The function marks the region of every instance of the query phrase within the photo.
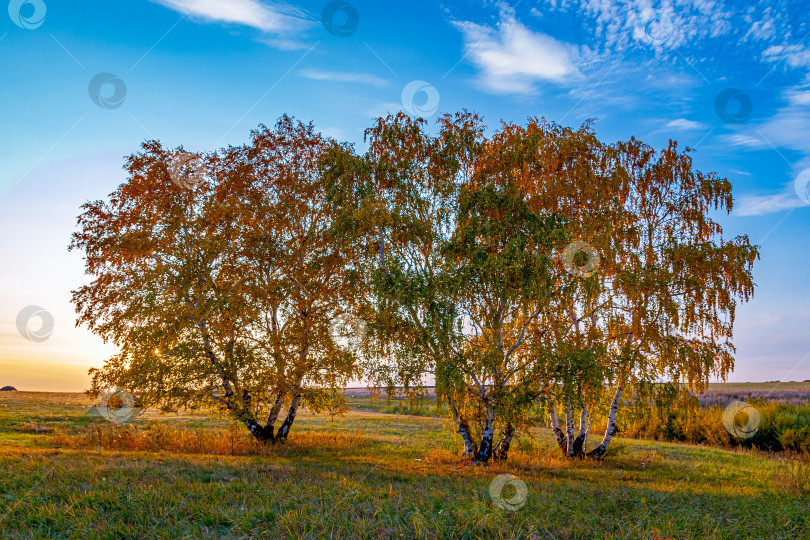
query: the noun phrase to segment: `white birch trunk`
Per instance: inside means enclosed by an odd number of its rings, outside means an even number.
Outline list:
[[[602,441],[593,451],[588,454],[590,457],[601,458],[606,451],[615,432],[615,421],[621,396],[623,390],[620,384],[617,389],[611,404],[608,417],[608,421],[604,437]]]
[[[482,434],[482,438],[476,458],[477,461],[487,462],[491,459],[493,450],[494,426],[495,413],[491,405],[486,404],[487,416],[485,426]]]
[[[559,419],[556,411],[556,407],[553,401],[549,400],[549,413],[551,426],[556,439],[557,439],[558,444],[563,452],[566,450],[565,445],[565,437],[563,432],[560,427]]]
[[[450,403],[450,407],[453,414],[454,420],[458,428],[457,432],[460,434],[463,440],[465,449],[463,455],[471,458],[475,457],[477,450],[471,436],[469,427],[465,419],[460,414],[455,404]]]
[[[584,406],[580,414],[579,426],[576,437],[573,443],[573,451],[572,455],[574,456],[583,457],[583,447],[586,435],[587,425],[588,410],[587,406]]]
[[[297,413],[297,411],[301,396],[300,394],[296,394],[293,398],[285,420],[280,427],[276,436],[276,439],[282,441],[286,439],[290,430]]]
[[[574,457],[574,422],[573,413],[571,405],[569,400],[567,405],[566,420],[566,452],[569,457]]]
[[[588,454],[588,438],[590,430],[592,417],[590,413],[588,415],[587,425],[586,430],[584,434],[583,447],[583,454],[586,455]]]

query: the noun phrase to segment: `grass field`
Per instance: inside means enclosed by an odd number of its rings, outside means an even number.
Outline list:
[[[92,404],[82,395],[11,392],[0,394],[0,534],[1,538],[248,538],[375,537],[400,538],[810,538],[810,501],[807,465],[766,454],[626,439],[616,440],[604,462],[570,461],[559,457],[549,432],[542,430],[520,437],[507,464],[470,466],[459,455],[459,443],[441,418],[351,411],[341,420],[301,413],[287,444],[265,447],[252,443],[244,430],[231,428],[227,422],[198,415],[162,416],[150,412],[121,427],[85,415]],[[498,507],[490,494],[490,483],[501,474],[512,474],[526,485],[524,506],[513,510]],[[514,487],[506,487],[501,497],[519,503]],[[368,399],[355,398],[355,407],[373,409]]]

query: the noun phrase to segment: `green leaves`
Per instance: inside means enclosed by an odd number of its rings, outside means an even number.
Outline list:
[[[434,378],[440,397],[449,400],[456,422],[482,432],[528,428],[535,398],[604,411],[615,386],[629,390],[662,381],[701,387],[712,373],[723,378],[733,366],[732,328],[736,306],[753,294],[752,266],[760,254],[745,236],[727,240],[711,214],[731,206],[731,184],[724,178],[694,170],[691,157],[673,142],[659,152],[635,139],[610,144],[600,143],[589,123],[575,130],[533,118],[524,125],[502,124],[487,137],[478,115],[465,111],[440,118],[436,131],[402,113],[378,119],[365,133],[369,150],[359,156],[351,145],[324,138],[311,126],[283,116],[272,129],[260,125],[247,144],[194,158],[194,183],[171,178],[183,149],[168,150],[152,140],[126,161],[130,179],[106,200],[85,204],[71,247],[84,250],[92,282],[73,293],[80,322],[123,349],[96,377],[99,381],[134,386],[170,406],[189,401],[227,407],[242,419],[272,416],[299,394],[314,404],[339,403],[324,393],[363,373],[371,384],[412,389]],[[351,346],[333,325],[342,317],[363,322],[365,339]],[[158,361],[149,355],[154,348],[162,351]]]
[[[357,280],[350,277],[353,245],[341,245],[340,214],[326,201],[330,186],[323,174],[326,156],[338,154],[339,145],[322,137],[313,128],[283,116],[272,130],[264,126],[253,132],[251,142],[241,147],[228,147],[194,161],[199,182],[178,184],[170,178],[174,156],[184,151],[167,151],[156,142],[145,143],[141,152],[128,158],[129,179],[107,200],[85,205],[72,246],[85,251],[91,282],[73,293],[80,322],[121,347],[121,352],[94,374],[94,390],[110,382],[134,390],[167,411],[189,406],[222,409],[248,425],[255,436],[273,438],[272,425],[285,401],[291,405],[288,423],[293,420],[300,395],[316,410],[334,402],[321,397],[327,389],[341,388],[357,372],[357,354],[342,347],[330,333],[330,321],[346,311],[344,300]]]

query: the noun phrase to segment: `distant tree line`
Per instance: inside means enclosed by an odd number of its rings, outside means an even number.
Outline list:
[[[711,214],[732,209],[730,181],[694,170],[689,152],[673,141],[659,152],[635,139],[611,144],[600,143],[589,123],[575,130],[532,117],[525,125],[503,124],[488,136],[480,116],[465,111],[441,117],[434,128],[401,113],[378,119],[366,132],[367,152],[323,136],[312,126],[283,116],[272,129],[260,125],[247,144],[198,155],[149,141],[126,160],[127,180],[105,200],[85,203],[69,248],[83,250],[90,282],[72,293],[79,321],[121,350],[92,374],[92,393],[113,385],[137,392],[139,404],[164,410],[199,409],[223,411],[244,424],[258,441],[286,440],[301,404],[314,411],[343,409],[341,390],[349,380],[364,378],[371,386],[402,387],[407,395],[419,395],[427,380],[435,380],[437,398],[447,405],[467,456],[477,462],[507,458],[511,442],[538,422],[538,414],[549,420],[562,452],[569,456],[603,457],[615,432],[617,411],[622,403],[647,404],[705,388],[710,376],[724,378],[733,368],[732,334],[736,305],[753,295],[752,266],[759,253],[745,235],[727,240]],[[592,446],[587,439],[591,424],[606,425],[603,438]]]

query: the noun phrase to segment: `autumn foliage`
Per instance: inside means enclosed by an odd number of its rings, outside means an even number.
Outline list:
[[[244,423],[259,441],[285,440],[301,403],[314,410],[340,410],[341,389],[350,378],[418,394],[434,380],[438,398],[447,403],[467,456],[479,462],[506,458],[512,440],[547,415],[565,455],[602,457],[614,435],[617,411],[625,402],[637,405],[705,387],[711,375],[723,378],[733,369],[733,324],[736,305],[753,294],[752,266],[759,253],[746,236],[726,239],[712,213],[731,210],[731,185],[726,179],[694,170],[689,152],[673,141],[660,152],[634,139],[612,144],[601,143],[588,123],[575,130],[533,118],[525,125],[505,124],[488,134],[480,117],[467,111],[442,117],[435,128],[402,114],[380,118],[366,131],[367,151],[320,136],[313,127],[283,117],[272,130],[260,125],[249,143],[194,157],[151,140],[127,160],[128,180],[105,201],[86,203],[70,248],[83,249],[91,282],[73,293],[79,321],[122,350],[93,373],[93,391],[115,384],[136,392],[142,405],[221,410]],[[604,438],[589,451],[590,425],[605,425]]]

